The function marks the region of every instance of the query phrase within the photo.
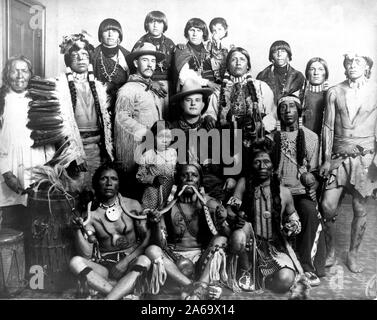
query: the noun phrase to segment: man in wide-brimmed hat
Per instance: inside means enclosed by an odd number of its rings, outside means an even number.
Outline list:
[[[196,79],[189,78],[185,82],[182,87],[181,91],[172,97],[172,102],[177,104],[178,118],[177,120],[173,122],[173,127],[182,130],[186,136],[186,144],[185,155],[179,154],[179,158],[188,161],[192,160],[201,164],[205,161],[202,151],[210,153],[209,148],[205,143],[194,145],[190,140],[190,133],[193,134],[201,129],[206,130],[204,124],[204,119],[202,116],[208,108],[208,97],[212,94],[213,90],[209,88],[203,88]]]
[[[126,173],[132,174],[136,169],[134,157],[134,153],[135,149],[147,132],[155,122],[162,119],[162,112],[163,100],[158,88],[156,89],[151,79],[157,64],[164,59],[164,54],[157,51],[154,45],[146,42],[142,44],[127,56],[127,62],[129,66],[133,65],[136,70],[129,78],[126,84],[119,89],[116,103],[115,114],[115,138],[116,154],[117,160],[121,162],[122,166]]]
[[[209,88],[204,88],[194,79],[189,78],[185,82],[181,91],[172,97],[172,101],[179,104],[179,119],[173,123],[173,127],[184,131],[186,138],[186,157],[187,161],[196,161],[203,167],[203,186],[209,195],[222,201],[226,195],[225,190],[228,184],[235,185],[235,180],[232,184],[223,173],[223,166],[220,159],[221,145],[221,138],[220,131],[209,131],[203,116],[208,108],[209,98],[214,90]],[[178,162],[182,158],[178,148]],[[205,136],[211,137],[211,140],[205,138]],[[213,138],[215,135],[219,139]]]

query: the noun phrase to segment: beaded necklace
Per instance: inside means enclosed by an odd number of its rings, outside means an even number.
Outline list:
[[[109,82],[112,82],[112,78],[114,77],[117,70],[117,66],[119,65],[119,51],[118,51],[115,65],[112,72],[109,75],[104,64],[103,58],[103,54],[101,50],[100,54],[100,58],[101,66],[103,74],[105,77]]]
[[[199,59],[195,53],[194,48],[193,48],[189,45],[188,44],[189,51],[190,49],[191,57],[193,58],[194,66],[194,70],[198,72],[201,76],[201,74],[203,70],[203,63],[206,57],[206,53],[202,54],[204,53],[201,51],[199,53]]]

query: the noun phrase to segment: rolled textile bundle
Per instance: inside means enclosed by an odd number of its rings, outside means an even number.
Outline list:
[[[30,137],[34,140],[33,148],[52,144],[57,146],[57,150],[48,165],[62,165],[67,168],[72,161],[76,161],[77,165],[84,164],[85,155],[79,131],[76,124],[70,100],[70,95],[67,83],[65,77],[61,79],[43,79],[39,77],[34,77],[30,80],[28,92],[32,100],[29,104],[28,116],[29,120],[27,127],[32,130]]]

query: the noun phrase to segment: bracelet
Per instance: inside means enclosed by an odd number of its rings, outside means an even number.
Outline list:
[[[237,209],[238,210],[239,210],[242,204],[242,200],[241,200],[238,198],[233,196],[228,200],[227,205],[228,205]]]
[[[292,221],[300,221],[300,219],[297,213],[297,211],[295,211],[289,215],[289,220]]]

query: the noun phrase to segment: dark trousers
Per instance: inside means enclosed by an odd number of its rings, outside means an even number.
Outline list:
[[[311,253],[315,240],[318,227],[321,222],[318,218],[318,213],[316,209],[315,202],[305,195],[297,195],[293,197],[295,207],[300,218],[302,228],[300,233],[296,237],[296,250],[298,253],[300,261],[305,272],[314,272],[320,277],[325,275],[325,269],[326,249],[325,244],[324,231],[322,230],[319,236],[317,244],[317,251],[313,263],[311,259]]]

